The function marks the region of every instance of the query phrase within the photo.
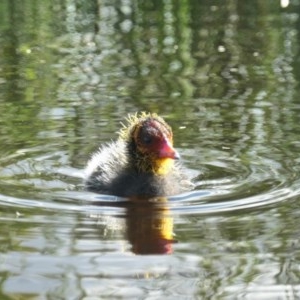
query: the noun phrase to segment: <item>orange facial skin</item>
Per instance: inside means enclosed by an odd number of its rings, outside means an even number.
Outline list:
[[[131,136],[132,136],[129,146],[136,155],[134,156],[137,167],[143,172],[152,172],[158,175],[163,175],[168,173],[174,164],[173,160],[180,157],[177,151],[173,147],[173,137],[171,129],[163,120],[155,115],[147,116],[132,128]]]

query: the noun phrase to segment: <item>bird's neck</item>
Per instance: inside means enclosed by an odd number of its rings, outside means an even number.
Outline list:
[[[141,156],[137,155],[134,160],[134,163],[135,167],[139,173],[147,173],[155,175],[166,175],[170,172],[174,165],[174,160],[169,158],[157,159],[157,158]]]
[[[146,155],[145,153],[141,153],[137,150],[136,145],[132,142],[127,144],[127,150],[129,161],[128,159],[129,166],[130,166],[135,169],[138,173],[145,173],[150,175],[159,176],[159,175],[163,176],[168,174],[172,169],[174,165],[174,160],[170,158],[158,158],[154,156]]]

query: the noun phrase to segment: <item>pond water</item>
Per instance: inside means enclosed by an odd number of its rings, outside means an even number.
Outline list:
[[[1,139],[0,150],[0,299],[255,299],[300,299],[300,247],[298,221],[300,214],[300,102],[299,98],[300,68],[300,0],[282,1],[177,1],[173,0],[155,1],[89,1],[79,0],[53,1],[5,0],[0,2],[0,126]],[[82,181],[83,169],[91,154],[102,144],[116,138],[120,124],[128,114],[138,111],[156,112],[164,117],[173,128],[176,149],[180,152],[186,172],[193,180],[196,189],[185,194],[134,203],[115,197],[85,192]]]

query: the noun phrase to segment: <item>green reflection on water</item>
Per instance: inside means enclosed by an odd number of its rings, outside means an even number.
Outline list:
[[[119,123],[127,113],[144,110],[157,112],[166,117],[174,129],[176,146],[182,150],[186,165],[196,172],[203,171],[199,179],[199,186],[207,188],[221,187],[227,179],[240,197],[280,186],[296,189],[299,176],[299,58],[299,1],[294,1],[284,10],[277,1],[224,1],[220,3],[205,1],[13,1],[0,2],[0,76],[1,194],[22,199],[38,199],[39,204],[50,202],[54,205],[63,202],[51,194],[58,190],[72,190],[80,180],[66,178],[71,172],[68,168],[82,168],[93,150],[102,142],[111,140],[119,127]],[[269,209],[211,217],[187,216],[174,218],[174,230],[178,236],[173,255],[161,261],[133,258],[128,259],[119,249],[116,240],[120,240],[129,248],[120,231],[97,234],[97,222],[74,213],[64,224],[64,213],[55,216],[55,228],[34,221],[36,217],[40,220],[48,216],[47,210],[33,208],[24,211],[26,221],[21,221],[14,217],[18,207],[1,207],[1,251],[10,263],[2,270],[1,299],[7,299],[6,294],[23,294],[22,299],[29,299],[34,291],[34,284],[29,285],[29,292],[17,290],[19,280],[26,276],[26,267],[35,266],[30,276],[42,273],[55,287],[57,282],[48,274],[36,269],[34,251],[43,258],[45,253],[38,247],[45,244],[49,266],[58,257],[68,257],[68,263],[58,273],[69,272],[83,284],[73,294],[88,295],[92,287],[100,285],[97,277],[111,278],[111,286],[106,285],[108,293],[121,286],[119,279],[136,284],[138,280],[151,274],[154,283],[163,286],[157,296],[184,295],[199,295],[208,299],[214,295],[240,295],[247,284],[276,286],[284,294],[286,286],[299,284],[299,245],[296,221],[300,212],[296,201],[287,202]],[[72,232],[73,225],[91,235],[91,244],[75,238]],[[69,247],[82,243],[87,247],[73,260],[80,259],[80,267],[71,260],[75,250]],[[25,266],[14,269],[14,255],[22,256],[30,251],[30,258],[22,260]],[[58,294],[62,297],[69,293],[63,289],[72,287],[72,281],[63,278]],[[92,273],[96,267],[95,284],[84,283],[86,273]],[[105,258],[98,264],[84,261],[88,252],[95,262],[99,257],[99,251]],[[136,276],[126,274],[129,260],[135,267]],[[149,290],[149,282],[140,280],[144,293]],[[105,255],[111,257],[105,269],[100,266],[106,262]],[[97,241],[101,251],[90,250]],[[54,289],[45,285],[47,292],[55,294]],[[28,242],[32,242],[32,248],[23,248]],[[60,223],[65,225],[67,233],[62,231]],[[78,271],[86,263],[87,269]],[[296,285],[295,296],[300,291]],[[163,269],[155,269],[157,264]]]

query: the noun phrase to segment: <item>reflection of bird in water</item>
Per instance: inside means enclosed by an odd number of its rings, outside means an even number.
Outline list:
[[[127,239],[131,246],[131,251],[136,254],[140,254],[144,255],[149,254],[171,254],[173,250],[171,245],[175,242],[173,238],[173,219],[169,207],[167,198],[163,197],[156,198],[147,199],[135,198],[130,198],[130,201],[118,201],[109,203],[112,206],[119,207],[123,207],[125,210],[124,220],[121,216],[117,217],[100,215],[98,216],[94,214],[90,216],[98,219],[99,224],[103,224],[101,228],[105,234],[109,233],[118,232],[118,237],[120,233],[125,234]],[[108,205],[107,202],[98,201],[95,205],[100,206]]]
[[[172,253],[172,244],[174,243],[173,236],[173,221],[168,206],[167,198],[156,198],[151,200],[147,199],[130,199],[133,200],[127,210],[126,220],[127,226],[127,237],[132,246],[132,251],[136,254],[168,254]]]
[[[182,173],[179,165],[173,161],[178,159],[179,155],[173,147],[173,136],[171,128],[162,118],[155,114],[142,113],[139,115],[128,116],[128,124],[121,129],[119,133],[119,139],[101,148],[96,152],[88,163],[86,170],[86,178],[85,183],[88,190],[104,194],[108,194],[125,197],[137,196],[146,197],[167,196],[177,194],[190,188]]]

